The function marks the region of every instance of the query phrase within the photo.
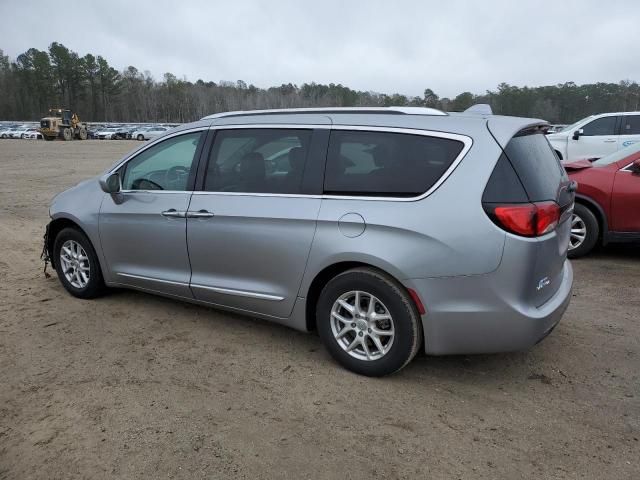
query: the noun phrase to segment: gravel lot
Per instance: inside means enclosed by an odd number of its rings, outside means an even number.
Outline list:
[[[612,247],[574,263],[576,278],[573,301],[561,324],[544,342],[527,352],[487,356],[429,357],[422,355],[398,375],[382,379],[361,378],[339,368],[324,351],[317,336],[299,333],[273,324],[135,292],[116,291],[97,301],[81,301],[68,296],[55,277],[45,279],[38,256],[50,198],[84,178],[97,174],[139,143],[122,141],[57,142],[0,140],[0,479],[59,478],[466,478],[537,478],[640,479],[640,247]]]

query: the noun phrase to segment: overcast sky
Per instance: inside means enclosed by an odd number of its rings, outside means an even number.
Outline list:
[[[289,82],[300,84],[305,82],[340,83],[359,90],[420,95],[428,86],[441,96],[452,96],[466,90],[479,94],[504,82],[521,86],[537,86],[569,81],[580,83],[601,81],[640,80],[640,0],[527,1],[491,0],[472,1],[332,0],[201,1],[108,0],[103,2],[72,2],[52,8],[51,2],[0,0],[0,49],[13,58],[31,47],[45,49],[56,40],[82,55],[89,53],[103,56],[120,71],[130,65],[161,78],[165,71],[192,80],[243,80],[263,88]]]

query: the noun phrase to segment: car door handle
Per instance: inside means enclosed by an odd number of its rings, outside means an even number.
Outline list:
[[[605,143],[614,143],[618,140],[612,139],[608,139],[603,142]]]
[[[196,212],[187,212],[187,218],[210,218],[214,216],[214,213],[212,213],[208,211],[203,209]]]
[[[166,217],[179,218],[185,218],[186,216],[186,212],[182,211],[178,211],[174,209],[170,209],[165,211],[161,212],[162,215]]]

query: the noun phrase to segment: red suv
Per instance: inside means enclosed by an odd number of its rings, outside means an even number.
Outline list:
[[[640,142],[594,161],[588,160],[562,162],[571,179],[577,181],[578,186],[572,223],[568,256],[574,258],[587,254],[598,244],[604,245],[610,242],[640,241]]]

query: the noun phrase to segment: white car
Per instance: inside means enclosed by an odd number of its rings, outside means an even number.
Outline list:
[[[107,139],[115,139],[116,137],[116,133],[118,132],[118,128],[113,127],[109,127],[100,130],[96,132],[94,138],[102,140]]]
[[[35,128],[31,128],[27,130],[27,131],[22,137],[22,138],[27,139],[42,139],[43,137],[41,133],[36,129]]]
[[[149,127],[142,129],[133,132],[131,138],[136,139],[141,141],[145,140],[149,140],[165,133],[170,128],[166,127],[162,127],[158,126],[156,127]]]
[[[12,134],[16,128],[17,127],[7,127],[9,128],[0,129],[0,138],[5,139],[12,138]]]
[[[26,126],[22,126],[15,128],[11,133],[11,138],[18,139],[23,139],[27,133],[31,128],[32,127]]]
[[[640,141],[640,112],[615,112],[603,114],[592,115],[564,128],[559,132],[548,134],[547,138],[561,160],[567,161],[589,158],[597,159]]]

